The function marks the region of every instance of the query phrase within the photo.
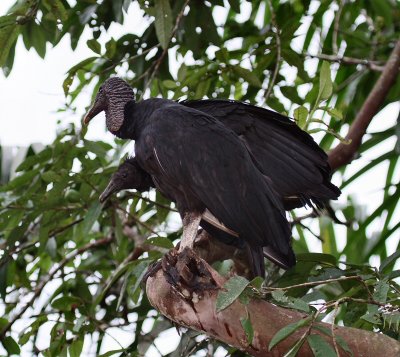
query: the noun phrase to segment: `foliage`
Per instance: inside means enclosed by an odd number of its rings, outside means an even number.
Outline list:
[[[370,92],[399,35],[400,6],[396,1],[342,1],[276,0],[238,1],[175,1],[161,0],[133,2],[129,0],[77,1],[19,0],[0,21],[0,65],[7,76],[12,69],[17,39],[21,37],[26,48],[33,48],[44,59],[50,44],[56,46],[63,37],[69,35],[73,51],[87,29],[92,37],[86,44],[94,53],[69,69],[64,84],[67,106],[71,107],[84,88],[91,85],[96,90],[108,76],[121,72],[135,89],[137,98],[159,95],[173,99],[214,98],[231,98],[267,105],[277,111],[288,113],[310,132],[319,132],[321,146],[327,151],[338,143],[335,137],[344,134]],[[65,124],[56,140],[39,152],[29,150],[14,179],[0,187],[0,245],[2,252],[0,263],[0,297],[4,312],[0,321],[0,328],[8,336],[1,342],[9,354],[18,354],[21,348],[37,352],[38,333],[44,328],[51,331],[47,347],[41,353],[46,356],[77,355],[91,344],[97,355],[108,351],[105,345],[113,326],[131,332],[130,342],[118,341],[115,354],[144,355],[161,333],[173,326],[152,309],[140,288],[140,281],[149,264],[160,257],[179,237],[180,230],[172,223],[176,214],[169,202],[154,192],[148,194],[124,193],[102,207],[97,200],[123,152],[123,142],[116,140],[112,145],[85,139],[85,131]],[[361,183],[364,175],[385,162],[386,185],[382,190],[382,202],[367,218],[361,214],[363,209],[350,196],[346,206],[335,207],[336,216],[346,222],[339,231],[330,217],[301,219],[299,212],[294,212],[294,248],[302,262],[288,272],[270,273],[269,285],[280,290],[263,289],[262,295],[284,306],[311,312],[315,320],[333,313],[335,322],[370,330],[375,329],[399,339],[399,288],[395,281],[400,272],[393,269],[398,254],[390,257],[385,243],[399,231],[398,210],[400,193],[398,177],[399,131],[398,125],[386,130],[368,134],[359,151],[361,155],[372,152],[383,141],[392,143],[372,161],[353,174],[345,167],[335,176],[343,189],[355,182]],[[141,35],[130,33],[104,43],[99,38],[114,22],[123,23],[125,14],[131,6],[141,7],[147,26]],[[212,345],[215,351],[220,343],[191,333],[182,336],[177,349],[167,356],[191,355]],[[322,241],[322,255],[311,254],[310,227]],[[327,348],[319,338],[312,334],[305,337],[316,355]],[[385,99],[385,105],[400,99],[400,80]],[[19,334],[7,332],[15,321],[24,321],[24,328]],[[382,263],[379,271],[368,266],[371,256],[378,257]],[[330,283],[287,288],[293,285],[327,280],[338,279]],[[250,341],[253,331],[245,319],[243,324]],[[292,327],[288,327],[273,343],[285,337]],[[377,221],[382,229],[371,232]]]

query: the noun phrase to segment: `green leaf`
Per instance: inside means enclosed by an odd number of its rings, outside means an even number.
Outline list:
[[[258,276],[259,277],[255,277],[252,281],[251,279],[250,285],[257,289],[257,290],[261,290],[261,288],[265,280],[262,277]]]
[[[46,52],[46,33],[44,29],[40,26],[33,23],[31,24],[34,24],[30,27],[31,35],[31,39],[32,45],[35,49],[39,56],[43,59],[44,59]]]
[[[385,259],[382,262],[379,269],[379,272],[385,272],[385,271],[387,267],[392,268],[392,267],[398,258],[400,258],[400,250],[397,250],[396,252],[389,256]]]
[[[68,14],[61,0],[42,0],[43,3],[47,10],[53,14],[56,18],[61,20],[64,21],[68,18]]]
[[[248,318],[241,318],[240,321],[244,331],[245,331],[246,336],[248,344],[251,345],[253,341],[254,334],[254,330],[252,325],[251,322],[250,317],[246,317]]]
[[[0,67],[2,67],[6,64],[8,56],[12,47],[16,40],[20,32],[20,26],[15,23],[12,25],[4,26],[0,28],[0,49],[1,47],[0,56]],[[0,18],[0,22],[3,18],[5,20],[10,18],[9,16],[5,16]]]
[[[162,82],[165,88],[166,87],[168,89],[173,89],[177,88],[177,85],[175,81],[171,80],[165,80]]]
[[[95,39],[91,39],[87,41],[87,46],[93,51],[97,54],[100,54],[101,52],[101,46],[99,42]]]
[[[108,357],[112,356],[116,354],[120,354],[124,352],[126,352],[126,350],[124,349],[120,349],[116,350],[112,350],[98,356],[101,357]]]
[[[307,121],[308,113],[308,109],[303,106],[300,106],[294,110],[294,117],[297,124],[301,129],[305,128]]]
[[[353,352],[352,351],[345,340],[344,340],[342,336],[336,334],[335,337],[336,340],[340,347],[352,357],[353,356]],[[331,329],[327,328],[326,326],[318,325],[314,325],[313,328],[314,329],[319,331],[332,338],[332,333]]]
[[[70,356],[71,357],[80,357],[83,347],[84,340],[83,342],[83,336],[80,336],[80,337],[72,342],[68,349]]]
[[[387,295],[389,291],[390,286],[387,281],[387,279],[383,279],[379,281],[375,287],[375,291],[373,295],[374,299],[375,300],[382,303],[385,303],[387,299]]]
[[[50,170],[41,174],[41,177],[44,182],[49,183],[56,182],[60,180],[60,176],[55,172],[51,170]]]
[[[95,200],[92,204],[87,212],[83,221],[81,224],[81,229],[79,233],[79,238],[85,237],[90,231],[96,221],[100,215],[102,208],[102,206],[98,200]]]
[[[3,258],[0,262],[0,297],[5,301],[8,283],[8,269],[10,264],[9,261],[5,260],[4,262]]]
[[[7,351],[9,355],[20,355],[20,349],[18,345],[14,339],[10,336],[8,336],[4,338],[3,339],[1,342],[3,345],[3,346]]]
[[[74,308],[81,305],[82,303],[81,299],[78,298],[74,296],[63,296],[51,302],[51,306],[55,309],[62,311],[70,311]]]
[[[152,245],[164,248],[170,249],[174,248],[174,246],[172,242],[168,239],[164,237],[154,237],[149,239],[148,238],[148,243]]]
[[[228,280],[224,285],[225,291],[221,290],[217,296],[216,307],[217,313],[225,309],[229,306],[235,301],[248,285],[249,281],[245,278],[240,276],[234,276]]]
[[[330,114],[331,116],[341,120],[343,119],[343,115],[341,111],[339,109],[335,108],[327,107],[327,106],[325,107],[320,107],[320,109],[324,110]]]
[[[170,5],[169,0],[155,0],[155,26],[157,38],[163,49],[168,48],[170,37],[172,33],[173,27],[172,17],[172,13]]]
[[[388,328],[396,332],[399,332],[400,322],[400,312],[396,311],[395,312],[387,313],[382,314],[383,323],[383,327],[386,328]]]
[[[255,73],[238,65],[234,65],[236,66],[231,66],[231,67],[235,73],[246,81],[251,85],[255,87],[260,88],[262,87],[262,84],[260,80],[256,75]]]
[[[211,79],[206,79],[208,80],[202,80],[197,84],[196,89],[195,98],[200,99],[204,97],[207,94],[210,87],[211,81]]]
[[[113,58],[115,54],[117,49],[117,44],[116,42],[112,37],[111,40],[108,41],[105,46],[106,47],[106,51],[105,56],[110,59],[112,59]]]
[[[330,64],[326,61],[323,61],[320,71],[319,90],[319,92],[318,97],[320,101],[329,99],[331,97],[333,88],[332,83],[330,68]]]
[[[295,357],[302,346],[305,340],[304,338],[301,338],[282,356],[285,357]]]
[[[315,357],[337,357],[335,350],[332,347],[322,336],[316,334],[312,334],[307,337],[307,340],[312,351]]]
[[[57,257],[57,243],[55,238],[54,237],[50,237],[47,241],[45,246],[45,250],[49,253],[50,256],[54,261]]]
[[[91,57],[87,58],[69,69],[68,74],[66,78],[63,83],[63,88],[65,96],[67,96],[69,92],[69,90],[77,71],[83,68],[97,59],[99,58],[95,56]]]
[[[307,325],[311,322],[312,318],[311,316],[288,325],[279,330],[273,337],[270,342],[268,348],[269,351],[279,343],[298,330],[298,329]]]

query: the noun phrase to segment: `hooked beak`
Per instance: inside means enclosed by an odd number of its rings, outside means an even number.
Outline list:
[[[88,125],[88,124],[92,118],[93,118],[102,111],[105,109],[96,101],[87,114],[85,115],[83,123],[86,125]]]
[[[112,194],[118,191],[118,188],[112,180],[107,186],[99,198],[100,203],[104,203]]]

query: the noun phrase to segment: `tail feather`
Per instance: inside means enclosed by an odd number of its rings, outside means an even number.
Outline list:
[[[296,258],[294,253],[291,247],[290,248],[287,255],[283,256],[272,249],[272,248],[268,246],[263,248],[263,256],[270,260],[280,267],[284,269],[288,269],[292,267],[296,264]]]

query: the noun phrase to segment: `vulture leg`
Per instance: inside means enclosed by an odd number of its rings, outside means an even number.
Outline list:
[[[183,235],[180,243],[179,252],[181,252],[187,247],[193,250],[193,245],[197,234],[202,215],[194,212],[185,213],[183,217]]]

